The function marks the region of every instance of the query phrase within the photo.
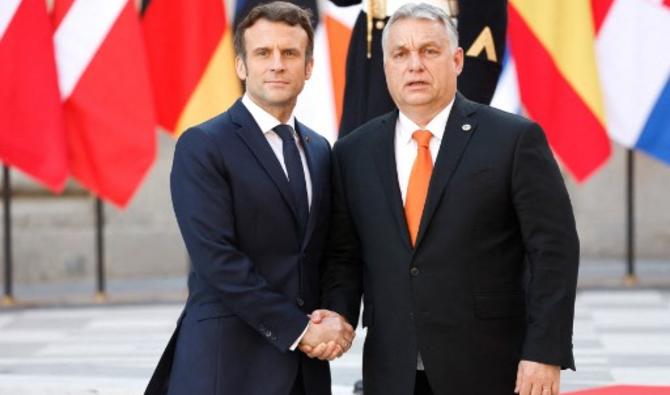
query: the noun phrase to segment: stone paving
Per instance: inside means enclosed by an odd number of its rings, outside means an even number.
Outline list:
[[[180,312],[181,303],[160,303],[99,305],[75,307],[37,307],[0,309],[0,395],[66,395],[103,394],[107,395],[138,394],[142,392]],[[580,291],[577,300],[574,344],[578,372],[563,372],[561,388],[565,391],[615,384],[647,384],[670,385],[670,290],[636,290],[621,289]],[[359,329],[356,342],[349,353],[332,363],[333,395],[351,394],[353,383],[360,377],[362,344],[365,333]]]

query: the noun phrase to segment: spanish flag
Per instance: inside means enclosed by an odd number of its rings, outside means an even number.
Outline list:
[[[552,148],[564,165],[579,182],[584,180],[608,160],[610,153],[610,144],[605,127],[604,108],[597,71],[595,51],[595,30],[590,2],[581,0],[509,0],[509,35],[512,52],[515,58],[522,101],[529,116],[542,125]]]
[[[143,0],[143,27],[151,72],[158,122],[164,129],[177,136],[189,127],[204,121],[226,110],[241,95],[241,87],[234,70],[234,55],[232,35],[223,0],[171,1],[173,0]]]

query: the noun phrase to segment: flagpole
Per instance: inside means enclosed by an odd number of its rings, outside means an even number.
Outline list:
[[[4,290],[2,300],[0,304],[5,306],[14,304],[12,281],[13,277],[12,268],[13,264],[12,260],[11,213],[11,195],[10,170],[8,166],[4,164],[3,169],[3,196],[4,218],[3,222],[4,234],[3,242],[4,244]]]
[[[104,208],[102,200],[96,196],[95,203],[95,219],[96,235],[95,239],[96,255],[96,290],[95,299],[99,302],[107,302],[104,256]]]
[[[624,285],[629,286],[637,286],[638,280],[635,269],[636,258],[635,255],[635,232],[634,191],[634,151],[631,149],[627,149],[626,166],[626,274],[623,280]]]

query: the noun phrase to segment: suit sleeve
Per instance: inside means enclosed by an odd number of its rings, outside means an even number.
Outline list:
[[[362,291],[362,264],[359,239],[352,221],[347,202],[341,165],[342,161],[338,156],[339,152],[338,142],[333,149],[332,196],[332,209],[331,222],[324,264],[324,273],[322,277],[322,298],[324,307],[339,313],[355,328],[358,321]]]
[[[170,181],[172,200],[178,224],[197,275],[218,292],[222,303],[279,349],[285,352],[301,334],[308,323],[308,317],[284,295],[270,289],[265,279],[257,272],[251,259],[237,247],[234,212],[232,205],[231,189],[223,162],[215,144],[205,132],[194,128],[182,135],[176,146]]]
[[[512,195],[525,246],[529,278],[526,286],[527,330],[522,355],[523,359],[556,365],[575,370],[572,350],[572,337],[579,254],[579,243],[571,203],[561,175],[542,131],[538,125],[533,123],[521,133],[516,146],[512,179]]]

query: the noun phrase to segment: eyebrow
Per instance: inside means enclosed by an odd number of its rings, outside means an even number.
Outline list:
[[[418,46],[419,49],[424,48],[430,46],[442,47],[438,41],[432,40],[423,43]],[[408,45],[406,44],[399,44],[401,45],[397,45],[390,50],[394,51],[399,50],[404,50],[408,49]]]

